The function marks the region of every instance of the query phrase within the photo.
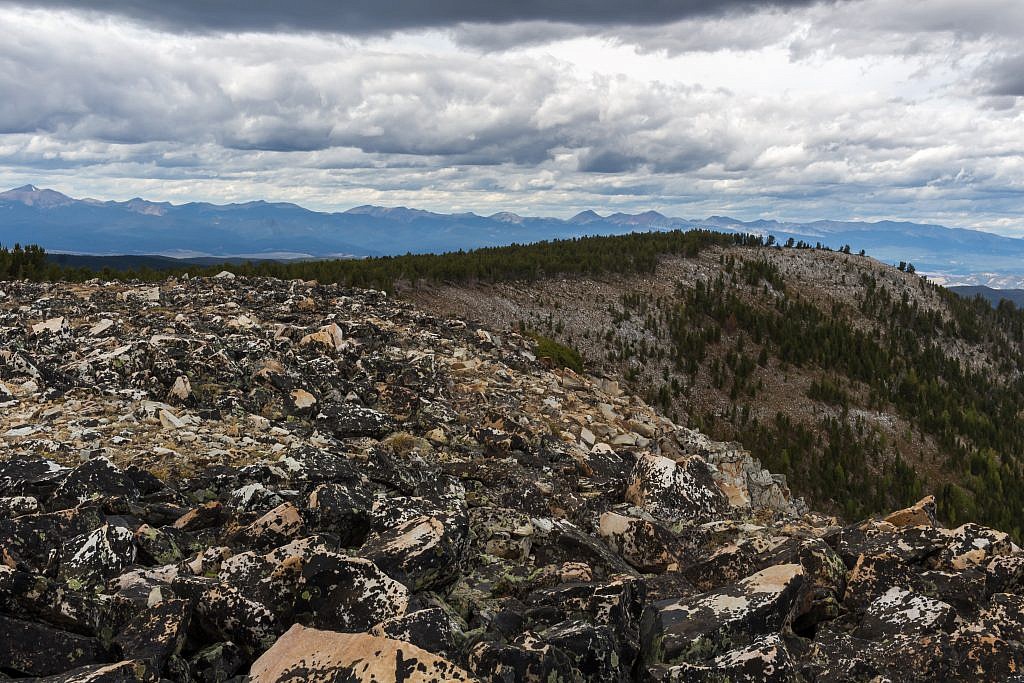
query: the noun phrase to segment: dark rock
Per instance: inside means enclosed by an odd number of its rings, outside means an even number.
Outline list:
[[[404,615],[409,603],[408,591],[402,584],[388,577],[371,560],[318,551],[303,563],[301,581],[295,604],[296,620],[315,627],[347,632],[366,631],[382,621]]]
[[[669,667],[653,667],[649,672],[650,679],[657,681],[695,683],[796,683],[803,680],[799,675],[794,661],[779,635],[772,634],[756,639],[748,646],[727,652],[713,659],[706,664],[695,664],[685,663]]]
[[[951,631],[956,617],[956,612],[950,605],[894,586],[868,605],[862,620],[855,633],[857,637],[869,640],[875,640],[892,637],[898,634],[915,634],[926,635],[941,631]]]
[[[659,524],[647,520],[628,517],[612,512],[606,512],[601,516],[599,526],[600,535],[614,551],[618,552],[626,562],[641,572],[660,572],[676,569],[690,564],[683,549],[672,533]]]
[[[287,502],[273,509],[234,535],[235,542],[261,548],[267,548],[278,546],[302,535],[304,531],[304,523],[301,513],[294,504]]]
[[[99,457],[85,462],[67,474],[61,481],[49,502],[51,509],[62,509],[74,507],[85,501],[118,498],[135,501],[140,496],[134,480],[104,457]]]
[[[536,520],[534,540],[532,549],[537,565],[561,564],[567,562],[584,562],[594,569],[597,578],[603,578],[619,574],[637,575],[636,571],[617,554],[606,545],[566,520],[555,519],[553,520]]]
[[[715,482],[710,469],[706,462],[698,456],[692,456],[680,462],[654,455],[643,455],[637,461],[631,474],[625,496],[626,501],[644,509],[653,515],[672,523],[680,521],[698,523],[710,521],[722,517],[729,509],[728,501]]]
[[[492,682],[511,683],[521,681],[573,681],[576,677],[570,657],[558,648],[540,641],[532,634],[525,634],[513,644],[503,644],[487,641],[478,643],[471,648],[467,656],[471,671],[486,672]]]
[[[350,437],[363,436],[380,438],[394,431],[396,425],[391,417],[376,410],[348,403],[332,403],[321,407],[314,419],[319,428],[329,431],[338,437]]]
[[[173,528],[187,532],[194,532],[222,525],[227,518],[227,514],[222,504],[218,501],[211,501],[190,510],[174,521]]]
[[[326,483],[318,486],[310,493],[308,500],[308,515],[315,529],[327,531],[338,536],[340,544],[345,547],[357,547],[363,543],[370,530],[371,516],[373,505],[373,497],[362,488],[334,483]]]
[[[0,496],[32,496],[38,498],[47,497],[56,487],[59,482],[70,470],[50,460],[15,457],[7,460],[0,461]]]
[[[103,520],[97,509],[93,507],[84,507],[76,509],[31,515],[25,515],[12,519],[0,519],[0,556],[5,554],[11,557],[14,561],[25,562],[36,568],[45,568],[50,555],[59,551],[63,540],[85,534],[101,525]]]
[[[159,679],[158,673],[149,666],[146,662],[138,660],[128,660],[111,664],[100,664],[82,667],[57,675],[34,679],[34,683],[156,683]]]
[[[614,681],[623,682],[631,680],[630,671],[631,661],[622,661],[619,656],[615,632],[607,626],[597,626],[581,621],[572,621],[556,625],[540,633],[538,638],[545,643],[555,646],[568,656],[573,672],[572,679],[586,681]]]
[[[803,581],[803,573],[799,564],[772,566],[735,584],[690,599],[661,601],[654,604],[654,612],[643,637],[645,644],[661,641],[662,660],[671,663],[686,661],[693,663],[703,663],[731,649],[749,644],[758,637],[780,630],[795,600]]]
[[[241,590],[227,586],[215,585],[199,593],[195,603],[195,614],[200,624],[206,631],[214,636],[215,641],[231,641],[237,644],[247,653],[252,656],[264,651],[271,646],[277,637],[284,629],[270,609],[261,603],[246,596]],[[176,581],[173,585],[178,590],[181,586],[180,581]]]
[[[456,656],[463,636],[458,627],[445,610],[441,608],[430,608],[387,619],[379,623],[371,630],[371,634],[410,643],[431,653],[450,659]]]
[[[411,520],[391,531],[371,536],[360,550],[360,554],[371,560],[386,573],[415,591],[448,585],[457,579],[462,568],[464,554],[467,544],[468,524],[465,517],[441,516],[428,517],[424,516]]]
[[[23,675],[45,676],[62,672],[78,667],[104,661],[104,652],[98,641],[94,638],[77,635],[39,624],[10,618],[0,615],[0,668]]]
[[[65,542],[62,552],[63,559],[60,569],[60,575],[71,587],[96,586],[120,574],[135,561],[136,549],[132,532],[123,527],[106,524],[86,535],[76,537]]]
[[[161,671],[169,658],[180,654],[187,633],[191,618],[191,606],[188,600],[173,599],[161,601],[135,617],[114,637],[113,642],[123,656],[150,662],[155,670]]]
[[[179,562],[183,557],[184,553],[174,535],[165,530],[152,527],[148,525],[142,525],[134,532],[134,540],[137,547],[139,560],[144,564],[151,565],[164,565]]]
[[[240,648],[231,642],[220,642],[203,648],[189,659],[189,667],[195,679],[202,683],[222,683],[234,676],[241,670],[244,664],[244,656]]]

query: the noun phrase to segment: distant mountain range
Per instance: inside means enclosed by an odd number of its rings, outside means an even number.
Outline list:
[[[948,288],[965,298],[972,298],[979,295],[990,302],[995,307],[1004,299],[1011,301],[1019,308],[1024,307],[1024,289],[997,289],[985,286],[975,286],[967,285],[965,286],[952,286]]]
[[[123,202],[71,198],[59,192],[30,185],[0,193],[0,243],[36,243],[53,252],[101,255],[156,255],[178,257],[304,258],[336,256],[366,256],[440,252],[545,240],[642,231],[701,228],[775,236],[780,243],[790,238],[837,248],[845,244],[887,262],[907,261],[945,283],[1024,287],[1024,240],[979,231],[905,222],[857,222],[819,221],[804,223],[759,220],[746,222],[723,216],[694,219],[668,217],[654,211],[635,214],[615,213],[605,217],[589,209],[570,218],[528,217],[506,212],[483,216],[472,213],[444,214],[402,207],[361,206],[342,212],[316,212],[291,203],[252,202],[222,205],[206,203],[171,204],[138,198]]]

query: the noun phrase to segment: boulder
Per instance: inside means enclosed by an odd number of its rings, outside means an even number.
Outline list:
[[[652,667],[648,673],[651,680],[692,683],[794,683],[801,680],[795,663],[779,634],[770,634],[756,639],[747,646],[726,652],[705,664],[694,664],[686,663],[669,667],[664,666]]]
[[[372,628],[370,634],[410,643],[431,653],[450,659],[458,655],[458,648],[463,636],[459,627],[444,609],[436,607],[421,610],[384,620]]]
[[[643,636],[644,643],[656,643],[660,638],[662,662],[673,663],[684,661],[701,664],[722,654],[727,650],[752,643],[757,637],[780,631],[803,583],[803,570],[797,563],[770,567],[735,584],[689,599],[665,600],[654,603],[652,618],[646,625],[647,631]]]
[[[314,528],[337,535],[340,543],[344,547],[357,547],[364,542],[370,530],[373,497],[361,487],[352,485],[348,486],[336,483],[325,483],[319,485],[309,494],[307,507],[308,515]]]
[[[301,581],[295,604],[296,620],[315,627],[347,632],[366,631],[379,622],[404,615],[409,605],[409,595],[406,587],[386,575],[369,559],[346,556],[328,552],[318,552],[305,560],[302,566]]]
[[[867,608],[862,620],[855,633],[857,637],[869,640],[889,639],[898,634],[917,634],[926,635],[941,631],[951,631],[956,618],[956,612],[950,605],[918,594],[909,590],[893,587],[872,602]]]
[[[61,481],[48,504],[51,509],[72,508],[85,501],[118,498],[135,501],[139,496],[139,492],[133,480],[127,474],[104,457],[99,457],[87,461],[68,473]]]
[[[60,567],[61,577],[65,579],[71,587],[96,586],[120,574],[136,560],[136,549],[133,533],[128,528],[106,524],[86,535],[79,536],[64,542],[62,554],[65,558]]]
[[[185,641],[191,618],[191,606],[187,600],[174,599],[161,601],[137,615],[114,637],[113,642],[123,656],[149,661],[155,670],[161,671],[169,658],[180,654]]]
[[[713,479],[712,473],[706,462],[698,456],[691,456],[679,462],[663,457],[647,454],[638,459],[630,476],[625,495],[625,500],[670,523],[681,522],[701,523],[717,519],[725,515],[729,508],[728,500]]]
[[[883,518],[885,522],[897,527],[905,527],[926,526],[937,527],[936,504],[934,496],[929,495],[912,506],[891,513]]]
[[[45,676],[104,661],[105,654],[98,640],[94,638],[73,634],[40,624],[15,619],[0,615],[0,668],[26,676]]]
[[[298,508],[292,502],[286,502],[268,512],[237,533],[233,538],[236,542],[261,548],[267,548],[277,546],[302,535],[304,531],[304,521]]]
[[[315,416],[315,421],[318,427],[327,431],[340,438],[363,436],[377,438],[382,438],[395,430],[397,424],[389,415],[373,409],[349,403],[330,403],[322,406]]]
[[[362,633],[340,633],[309,628],[296,624],[289,629],[272,647],[254,662],[249,672],[250,683],[281,683],[298,680],[316,683],[402,681],[406,683],[437,683],[441,681],[474,681],[472,676],[449,661],[405,642]]]
[[[610,511],[601,515],[599,525],[599,533],[612,550],[620,554],[626,562],[639,571],[644,572],[654,572],[673,571],[689,564],[682,548],[671,532],[654,522],[642,519],[629,517]]]
[[[457,579],[461,570],[467,542],[467,522],[464,517],[450,516],[422,516],[411,520],[390,531],[372,535],[362,547],[359,554],[372,561],[391,577],[402,582],[413,591],[418,591],[448,585]]]

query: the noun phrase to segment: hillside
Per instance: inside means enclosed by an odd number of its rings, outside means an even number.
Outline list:
[[[739,441],[772,469],[786,474],[796,491],[818,507],[853,519],[914,501],[926,490],[937,493],[940,517],[951,523],[975,519],[1006,528],[1020,538],[1024,513],[1024,433],[1019,416],[1024,408],[1024,317],[1014,310],[961,299],[915,275],[861,256],[821,250],[709,246],[697,258],[665,257],[653,272],[417,288],[401,295],[434,312],[477,320],[500,329],[524,329],[550,336],[579,351],[589,370],[619,378],[669,416],[720,439]]]
[[[382,293],[298,280],[235,277],[227,273],[215,278],[171,278],[156,282],[0,283],[0,673],[50,683],[249,680],[258,683],[293,681],[666,681],[1005,681],[1024,666],[1024,556],[1007,534],[975,524],[943,529],[930,498],[882,518],[847,524],[811,511],[747,452],[674,423],[609,379],[548,367],[529,338],[427,313]],[[713,267],[708,253],[689,265]]]

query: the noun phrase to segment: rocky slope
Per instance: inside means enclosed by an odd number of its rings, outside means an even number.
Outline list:
[[[971,524],[948,530],[936,524],[933,501],[849,526],[810,511],[744,451],[672,423],[610,380],[544,368],[528,340],[433,316],[377,293],[302,282],[224,277],[145,284],[0,284],[0,676],[48,681],[399,681],[711,681],[1010,680],[1024,663],[1024,553],[999,531]]]
[[[1021,537],[1024,500],[1015,493],[1024,489],[1024,450],[1014,417],[1024,411],[1024,340],[1018,311],[983,311],[915,275],[862,256],[815,249],[782,249],[714,246],[694,258],[662,257],[655,273],[548,278],[539,280],[425,287],[400,292],[402,297],[436,314],[478,321],[500,331],[524,326],[578,349],[589,369],[623,379],[624,385],[656,404],[662,413],[719,439],[740,441],[772,469],[788,474],[793,489],[819,509],[854,518],[913,503],[927,490],[936,493],[942,518],[953,521],[984,520]]]

